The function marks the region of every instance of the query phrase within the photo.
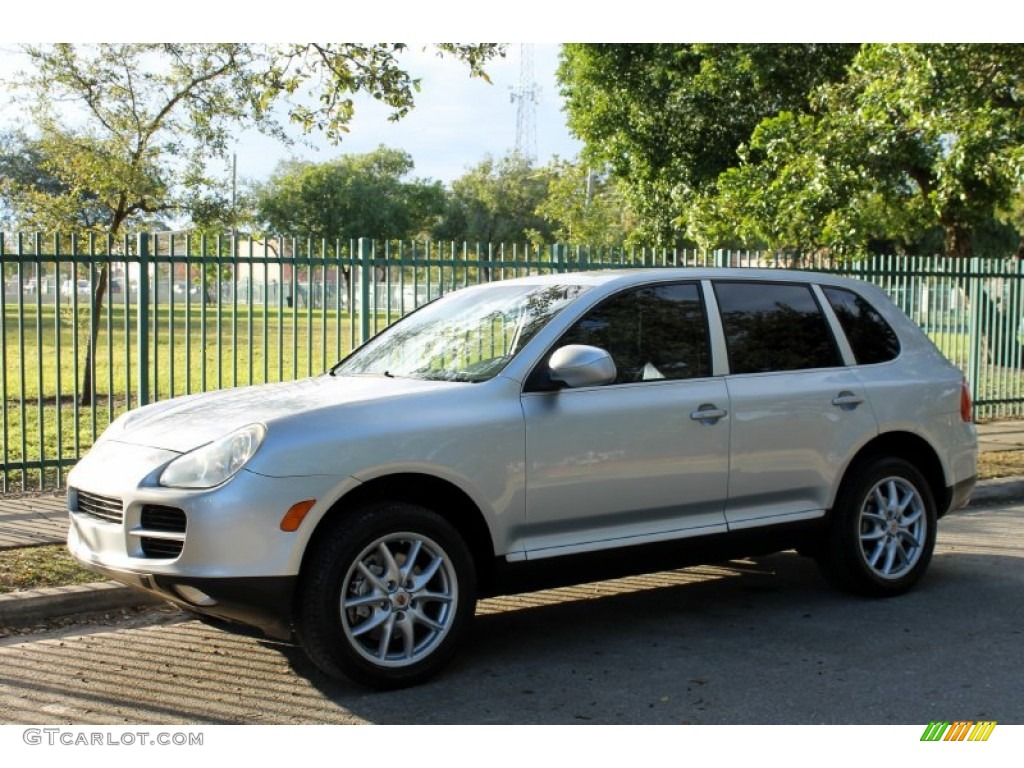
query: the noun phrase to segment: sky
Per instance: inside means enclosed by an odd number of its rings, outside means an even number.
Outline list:
[[[290,156],[320,162],[329,160],[341,153],[366,153],[382,145],[410,152],[415,163],[414,176],[450,183],[489,155],[501,158],[516,145],[517,107],[510,96],[520,82],[521,44],[510,44],[505,59],[494,60],[486,68],[492,83],[469,77],[467,66],[450,58],[438,58],[433,50],[412,43],[403,58],[412,73],[423,80],[414,109],[399,122],[388,121],[389,109],[366,97],[357,97],[355,115],[349,133],[337,147],[321,139],[308,146],[283,147],[273,140],[251,133],[244,134],[236,147],[238,178],[265,179],[279,160]],[[571,160],[583,146],[571,136],[566,124],[555,74],[560,46],[553,44],[529,44],[533,60],[533,82],[539,87],[539,97],[534,107],[536,134],[536,161],[545,165],[553,156]]]

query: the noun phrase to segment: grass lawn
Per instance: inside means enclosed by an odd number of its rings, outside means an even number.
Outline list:
[[[0,594],[29,589],[87,583],[102,580],[98,575],[80,566],[63,545],[55,544],[51,545],[0,550]]]

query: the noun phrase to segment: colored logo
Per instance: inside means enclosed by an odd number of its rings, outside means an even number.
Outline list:
[[[920,741],[987,741],[992,732],[997,724],[996,721],[972,721],[938,722],[934,721],[929,723],[921,737]]]

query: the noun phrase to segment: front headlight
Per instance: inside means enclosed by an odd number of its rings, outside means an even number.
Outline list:
[[[255,453],[266,435],[266,428],[260,424],[251,424],[199,448],[193,450],[172,461],[164,470],[159,479],[160,485],[181,488],[209,488],[222,484],[235,475]]]

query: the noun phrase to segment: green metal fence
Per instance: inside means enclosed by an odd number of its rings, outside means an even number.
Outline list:
[[[881,257],[849,264],[752,252],[637,250],[369,241],[330,242],[285,238],[256,239],[246,236],[203,238],[187,234],[160,233],[121,239],[0,235],[3,290],[0,294],[0,493],[60,486],[67,471],[114,417],[137,405],[195,392],[317,375],[392,321],[428,301],[463,286],[531,274],[593,269],[680,266],[788,267],[848,274],[879,284],[970,378],[978,419],[1024,416],[1024,361],[1022,357],[1022,274],[1018,262],[911,257]],[[102,288],[103,306],[93,312],[93,298]]]

